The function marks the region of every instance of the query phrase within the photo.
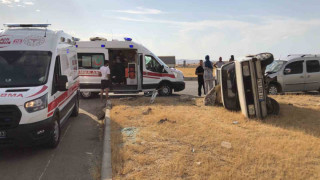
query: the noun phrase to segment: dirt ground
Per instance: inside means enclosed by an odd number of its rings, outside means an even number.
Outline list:
[[[274,97],[280,104],[281,109],[279,116],[268,117],[265,121],[247,119],[239,112],[231,112],[222,107],[213,107],[203,106],[203,98],[199,98],[186,102],[181,102],[178,96],[162,98],[158,97],[153,105],[149,104],[149,98],[143,97],[132,99],[113,99],[114,106],[111,112],[112,162],[114,179],[320,179],[320,95],[279,95]]]
[[[181,68],[176,68],[179,70],[183,72],[185,78],[186,77],[197,77],[197,75],[195,75],[195,73],[196,67],[185,67],[187,68],[179,67]],[[213,74],[215,77],[215,70],[214,68]]]

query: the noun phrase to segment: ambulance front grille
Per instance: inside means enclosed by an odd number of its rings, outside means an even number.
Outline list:
[[[3,130],[17,127],[19,124],[21,117],[21,112],[17,106],[13,105],[0,105],[0,130]]]

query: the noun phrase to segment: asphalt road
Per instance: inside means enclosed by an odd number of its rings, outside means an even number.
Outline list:
[[[100,174],[102,147],[102,143],[103,131],[102,126],[93,114],[95,114],[95,109],[98,103],[95,103],[100,99],[94,99],[90,100],[80,100],[80,107],[81,109],[78,117],[74,118],[70,118],[63,128],[62,133],[61,141],[59,145],[56,149],[48,149],[41,147],[9,148],[0,148],[0,180],[50,180],[67,180],[71,179],[84,180],[96,179]]]
[[[186,85],[185,89],[183,91],[175,93],[173,94],[183,94],[195,96],[198,96],[198,82],[196,81],[185,81]],[[203,92],[202,93],[202,97],[204,97]]]

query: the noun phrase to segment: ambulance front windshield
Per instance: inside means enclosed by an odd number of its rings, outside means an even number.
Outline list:
[[[0,51],[0,87],[20,87],[37,86],[45,84],[47,82],[49,66],[51,59],[52,53],[45,51]]]

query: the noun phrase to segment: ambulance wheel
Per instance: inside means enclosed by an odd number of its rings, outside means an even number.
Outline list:
[[[161,96],[170,96],[172,94],[172,90],[171,86],[167,83],[164,83],[160,85],[159,91],[158,91]]]
[[[78,93],[75,98],[75,103],[71,116],[73,117],[77,117],[79,113],[79,100]]]
[[[80,93],[82,98],[87,99],[91,98],[95,95],[91,92],[82,92]]]
[[[267,111],[269,115],[278,115],[280,110],[280,106],[278,102],[272,98],[268,97],[267,98]]]
[[[59,117],[56,115],[54,115],[53,118],[54,124],[51,131],[49,137],[50,135],[50,138],[46,145],[49,148],[56,148],[58,145],[60,141],[60,135],[61,133],[60,128]]]
[[[273,95],[277,95],[279,93],[279,89],[277,85],[273,84],[270,84],[268,88],[268,94]]]

